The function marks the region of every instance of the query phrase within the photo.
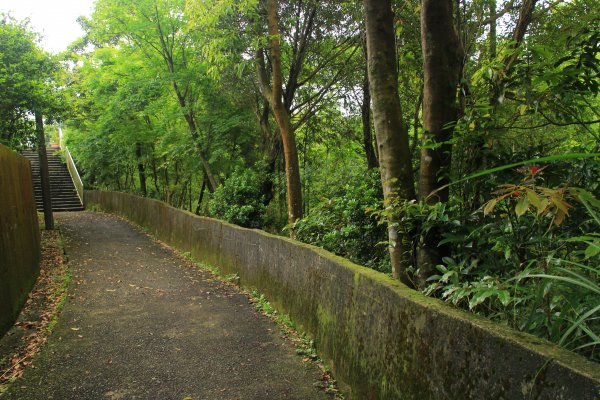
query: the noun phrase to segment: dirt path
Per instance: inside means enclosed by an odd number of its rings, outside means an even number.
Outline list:
[[[48,343],[34,362],[35,368],[27,370],[23,379],[14,385],[9,393],[1,398],[34,400],[41,399],[79,400],[108,399],[206,400],[235,399],[328,399],[327,395],[316,388],[320,373],[315,366],[304,364],[290,343],[280,338],[278,328],[269,320],[255,311],[246,298],[229,287],[213,280],[209,274],[187,266],[184,260],[157,244],[125,222],[106,213],[60,213],[58,217],[66,240],[66,247],[73,276],[69,300]]]

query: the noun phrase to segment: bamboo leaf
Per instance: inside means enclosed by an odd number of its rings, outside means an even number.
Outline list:
[[[585,258],[589,258],[593,257],[598,254],[600,254],[600,247],[597,243],[589,242],[585,242],[589,245],[588,246],[585,250],[584,254]]]
[[[526,277],[537,277],[566,282],[572,284],[588,289],[600,295],[600,288],[596,285],[591,285],[584,281],[567,277],[553,275],[543,274],[530,274]]]
[[[562,345],[566,339],[570,336],[572,332],[583,324],[585,320],[595,313],[596,312],[600,310],[600,305],[598,305],[592,309],[588,311],[580,317],[581,318],[571,325],[563,335],[559,341],[559,345]]]

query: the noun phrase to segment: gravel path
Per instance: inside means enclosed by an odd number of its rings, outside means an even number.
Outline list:
[[[181,258],[153,241],[128,223],[109,214],[80,212],[58,214],[73,277],[69,292],[70,298],[49,341],[26,374],[3,398],[30,400],[44,399],[77,400],[109,399],[206,400],[245,399],[325,399],[330,398],[316,387],[320,373],[315,366],[303,363],[290,343],[280,337],[280,332],[273,322],[256,312],[246,297],[238,293],[232,288],[212,279],[210,274],[191,267]]]

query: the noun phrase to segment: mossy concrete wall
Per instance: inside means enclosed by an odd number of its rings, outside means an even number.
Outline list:
[[[0,338],[11,327],[19,313],[23,304],[39,273],[40,249],[40,235],[35,204],[30,163],[27,159],[0,145]]]
[[[281,311],[287,313],[302,329],[313,337],[319,353],[333,369],[351,399],[598,399],[600,395],[600,366],[542,340],[492,323],[484,319],[457,310],[437,300],[426,297],[379,273],[353,264],[318,248],[256,230],[245,229],[213,219],[198,217],[160,202],[121,193],[87,191],[85,204],[121,215],[146,228],[163,241],[183,251],[189,251],[195,258],[217,266],[227,273],[238,273],[242,286],[258,288]]]

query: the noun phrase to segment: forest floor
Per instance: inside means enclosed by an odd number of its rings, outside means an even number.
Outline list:
[[[50,336],[31,366],[25,368],[23,377],[15,382],[0,399],[87,399],[163,399],[188,400],[211,399],[329,399],[332,395],[324,392],[328,377],[316,363],[298,356],[294,344],[275,322],[256,310],[250,299],[233,285],[218,279],[149,237],[127,222],[109,214],[82,212],[58,214],[72,276],[69,298]]]

